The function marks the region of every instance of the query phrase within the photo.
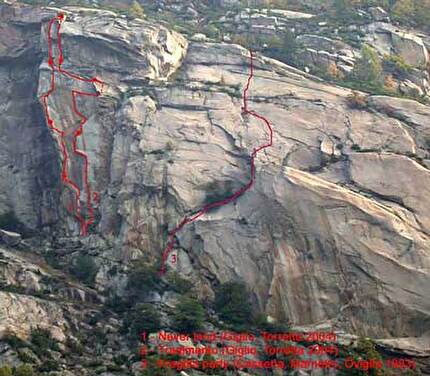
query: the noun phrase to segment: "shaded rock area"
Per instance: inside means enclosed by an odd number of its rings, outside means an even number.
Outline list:
[[[15,232],[8,231],[4,230],[0,230],[0,242],[1,242],[8,246],[16,246],[20,243],[22,238],[21,235]]]
[[[100,309],[101,295],[121,295],[127,283],[128,266],[137,259],[160,260],[167,234],[187,215],[242,188],[249,180],[249,154],[268,139],[263,123],[242,113],[242,95],[250,70],[248,50],[235,44],[192,41],[151,21],[131,20],[110,12],[64,7],[67,18],[63,25],[64,68],[88,77],[97,76],[106,83],[106,89],[98,99],[83,99],[79,109],[90,118],[85,126],[85,149],[88,155],[90,184],[100,194],[96,221],[88,237],[78,238],[79,228],[62,201],[60,145],[47,129],[38,96],[47,90],[49,76],[46,45],[47,23],[58,11],[17,9],[2,5],[0,11],[2,25],[12,32],[16,40],[12,45],[5,33],[0,35],[2,65],[0,79],[9,95],[2,97],[0,105],[5,111],[0,129],[0,170],[0,213],[13,210],[18,220],[34,230],[43,231],[38,253],[50,253],[73,264],[79,252],[96,260],[95,291],[67,281],[51,290],[42,279],[51,272],[32,266],[23,268],[26,262],[6,249],[0,257],[8,259],[0,269],[5,285],[21,285],[26,291],[0,292],[0,336],[8,330],[27,337],[32,323],[43,322],[62,342],[71,326],[81,327],[71,302],[85,303],[85,310]],[[333,85],[274,60],[257,54],[248,107],[270,120],[274,130],[274,145],[256,158],[256,186],[230,205],[214,209],[177,233],[176,264],[169,260],[169,267],[197,286],[199,299],[212,300],[216,284],[242,279],[251,292],[255,308],[280,323],[310,327],[321,324],[340,333],[367,336],[380,341],[381,345],[430,357],[428,342],[430,335],[430,227],[428,193],[430,176],[429,107],[412,100],[370,95],[366,109],[352,109],[347,100],[352,91]],[[62,101],[51,103],[51,110],[59,120],[67,110]],[[332,46],[332,41],[304,35],[305,43]],[[399,51],[410,51],[407,43],[392,39]],[[417,66],[429,58],[421,49],[422,55],[414,54]],[[48,289],[55,299],[30,295]],[[117,335],[119,323],[107,334],[111,343]],[[417,50],[422,45],[411,39]]]

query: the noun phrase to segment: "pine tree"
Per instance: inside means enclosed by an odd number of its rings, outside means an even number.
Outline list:
[[[376,85],[380,85],[383,79],[382,71],[382,65],[379,57],[374,49],[367,45],[363,45],[361,49],[361,56],[356,63],[354,70],[354,74],[355,78],[359,81],[364,81]]]
[[[131,17],[136,18],[144,18],[145,15],[143,7],[135,0],[134,0],[131,5],[128,12]]]
[[[0,368],[0,376],[12,376],[12,371],[11,367],[7,366],[3,366],[1,367]]]
[[[173,316],[174,326],[175,330],[182,333],[191,333],[200,330],[203,326],[204,321],[205,317],[205,312],[203,306],[196,300],[192,298],[188,297],[183,297],[177,305]]]
[[[415,10],[414,1],[412,0],[397,0],[393,7],[392,12],[395,17],[396,18],[403,21],[409,22],[414,18],[415,14]]]

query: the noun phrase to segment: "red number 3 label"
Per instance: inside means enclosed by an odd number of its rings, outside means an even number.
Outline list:
[[[177,255],[175,254],[174,253],[171,257],[171,261],[172,263],[176,263],[177,261]]]

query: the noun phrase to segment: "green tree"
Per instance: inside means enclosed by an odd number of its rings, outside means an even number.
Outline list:
[[[161,329],[160,317],[159,313],[155,310],[153,306],[149,304],[137,304],[132,313],[125,323],[126,325],[130,322],[129,328],[130,328],[129,332],[132,337],[136,339],[140,338],[141,333],[146,332],[151,333],[156,332]]]
[[[144,18],[145,15],[144,10],[140,3],[135,0],[134,0],[131,5],[128,12],[131,17],[136,18]]]
[[[222,320],[235,326],[243,326],[249,323],[252,315],[252,309],[250,301],[250,295],[245,285],[239,282],[229,282],[222,285],[216,290],[215,307],[216,311],[218,312]]]
[[[334,8],[336,16],[342,19],[348,18],[352,15],[353,11],[353,7],[350,0],[335,0],[334,4]]]
[[[25,231],[25,226],[20,222],[16,216],[15,212],[11,211],[5,213],[0,215],[0,229],[3,229],[8,231],[23,232]]]
[[[15,350],[20,348],[27,347],[27,343],[18,337],[12,334],[8,334],[2,339],[11,346]]]
[[[288,64],[296,65],[296,56],[299,46],[297,45],[296,38],[295,34],[289,30],[286,30],[281,36],[276,35],[269,37],[262,38],[261,45],[267,44],[267,48],[265,48],[264,53],[274,58],[282,61]]]
[[[190,281],[183,278],[178,272],[174,271],[167,275],[167,282],[169,286],[169,290],[170,289],[180,294],[185,294],[191,290],[193,286],[193,285]]]
[[[52,359],[48,359],[42,363],[38,368],[38,371],[41,372],[45,372],[58,371],[60,370],[60,366],[58,362],[56,360]]]
[[[24,364],[17,367],[14,372],[14,376],[35,376],[35,373],[31,365],[27,364]]]
[[[361,57],[357,61],[354,68],[354,75],[356,80],[363,81],[379,87],[382,83],[383,78],[382,71],[383,73],[382,66],[380,59],[375,50],[368,45],[364,44],[361,49]]]
[[[428,30],[430,26],[430,0],[415,0],[415,5],[414,18],[418,26],[424,27]]]
[[[406,74],[413,72],[413,67],[407,64],[401,56],[397,55],[385,55],[382,62],[384,71],[392,74],[403,79],[406,78]]]
[[[202,328],[205,317],[205,311],[202,305],[196,300],[192,298],[184,296],[180,301],[175,308],[175,311],[173,317],[174,327],[178,332],[189,333],[199,330]]]
[[[265,0],[264,5],[266,7],[274,9],[287,9],[288,7],[288,0]]]
[[[56,341],[51,335],[49,331],[45,329],[35,329],[31,331],[30,341],[32,344],[32,349],[38,356],[42,356],[47,355],[49,350],[59,351],[59,347]]]
[[[415,5],[413,0],[397,0],[392,9],[393,16],[398,20],[410,23],[413,19],[415,15]]]
[[[161,279],[158,272],[159,271],[156,265],[149,265],[142,261],[138,261],[133,267],[132,271],[129,276],[127,287],[131,294],[133,296],[138,300],[146,296],[148,292],[153,291],[159,291],[161,288]]]
[[[12,376],[12,368],[10,366],[4,365],[0,367],[0,376]]]
[[[77,278],[85,283],[89,284],[93,284],[98,269],[96,264],[92,256],[88,255],[81,255],[76,258],[75,265],[71,269],[71,273],[77,277]]]

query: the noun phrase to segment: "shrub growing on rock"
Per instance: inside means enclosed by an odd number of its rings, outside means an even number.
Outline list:
[[[178,331],[178,332],[189,333],[199,330],[202,328],[205,317],[205,312],[203,306],[196,300],[192,298],[188,297],[183,297],[177,305],[173,316],[174,325],[174,329]]]
[[[2,365],[1,367],[0,365],[0,376],[12,376],[12,368],[6,365]]]
[[[379,57],[376,51],[371,47],[365,44],[361,47],[361,57],[357,61],[354,68],[354,78],[359,81],[364,81],[372,84],[376,86],[381,85],[383,77],[382,73],[383,71],[381,62]]]
[[[76,258],[75,265],[71,269],[71,273],[77,277],[81,281],[88,284],[93,284],[98,269],[96,264],[92,256],[88,255],[81,255]]]
[[[390,55],[386,54],[383,59],[383,63],[384,69],[387,72],[393,74],[397,77],[404,79],[407,75],[409,73],[413,70],[412,66],[408,65],[401,56],[397,55]]]
[[[3,340],[11,346],[14,350],[28,346],[27,345],[27,343],[15,335],[13,334],[7,334],[5,338]]]
[[[16,216],[15,212],[11,211],[5,213],[0,215],[0,229],[16,232],[24,232],[25,230],[25,226],[20,222]]]
[[[216,291],[215,308],[222,320],[232,325],[236,328],[241,330],[243,328],[248,325],[252,316],[252,310],[249,292],[244,284],[240,282],[229,282],[220,286]]]
[[[221,201],[232,196],[235,192],[234,183],[231,181],[212,181],[207,185],[206,189],[206,193],[205,204],[210,204],[216,202]]]
[[[13,373],[14,376],[36,376],[36,374],[31,365],[27,364],[23,364],[23,365],[18,366]]]
[[[133,18],[144,18],[145,14],[143,7],[140,4],[140,3],[135,0],[136,1],[133,1],[129,9],[128,14]]]
[[[134,309],[130,317],[126,320],[125,324],[130,323],[130,327],[129,334],[135,339],[139,339],[142,332],[152,333],[161,330],[160,316],[158,311],[150,304],[138,304]]]
[[[59,347],[57,342],[52,337],[49,331],[45,329],[35,329],[31,331],[30,341],[32,344],[32,349],[38,356],[42,356],[47,355],[49,350],[59,351]]]
[[[158,272],[157,266],[147,264],[143,262],[137,262],[133,267],[132,271],[129,276],[127,287],[131,294],[138,298],[145,296],[148,292],[153,291],[158,291],[161,289],[160,282],[161,284],[161,279]]]
[[[367,96],[357,92],[353,91],[347,98],[347,103],[350,108],[357,109],[363,109],[367,107],[368,105],[367,100]]]
[[[189,281],[181,277],[180,274],[174,271],[174,272],[169,273],[166,278],[170,289],[180,294],[184,294],[190,291],[192,287],[192,283]]]

